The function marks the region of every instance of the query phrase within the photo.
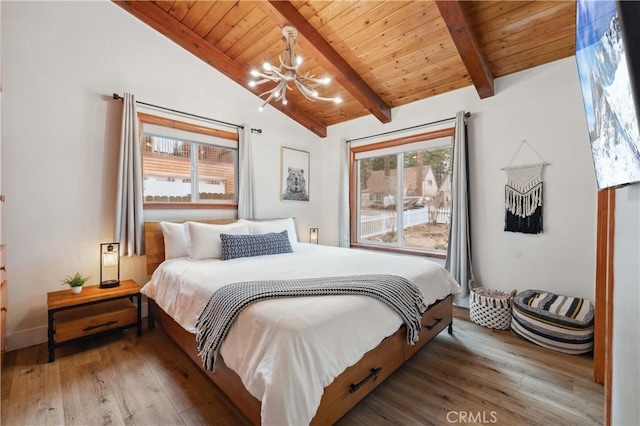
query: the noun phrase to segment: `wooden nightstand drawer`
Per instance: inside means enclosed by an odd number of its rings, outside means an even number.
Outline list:
[[[108,330],[122,327],[126,325],[136,324],[137,320],[137,308],[132,303],[125,299],[120,299],[112,301],[93,305],[81,307],[59,312],[55,314],[55,342],[59,343]]]

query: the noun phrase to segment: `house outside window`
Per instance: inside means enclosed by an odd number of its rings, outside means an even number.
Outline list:
[[[399,139],[351,148],[352,162],[351,179],[356,181],[350,186],[355,189],[357,194],[351,194],[351,246],[389,251],[416,253],[441,257],[447,256],[451,210],[451,180],[453,129],[445,129]]]
[[[238,156],[238,134],[216,129],[139,113],[141,124],[141,140],[144,204],[145,208],[237,208]]]

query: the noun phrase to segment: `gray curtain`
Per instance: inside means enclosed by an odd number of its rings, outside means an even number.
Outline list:
[[[350,229],[349,192],[349,165],[350,143],[347,143],[345,139],[341,139],[340,143],[341,161],[339,189],[339,229],[338,242],[340,247],[350,247]]]
[[[462,288],[456,304],[463,306],[468,306],[469,291],[468,286],[468,281],[474,278],[472,267],[471,250],[469,203],[467,131],[465,112],[461,111],[456,114],[455,133],[453,152],[452,187],[452,207],[449,242],[445,267]]]
[[[238,210],[238,219],[254,219],[254,183],[252,153],[251,127],[245,123],[243,129],[239,129],[239,179]]]
[[[118,186],[116,205],[115,240],[120,243],[121,255],[131,256],[144,254],[143,228],[144,224],[143,213],[143,197],[141,153],[139,139],[139,130],[134,95],[125,93],[123,101],[122,130],[121,131]]]

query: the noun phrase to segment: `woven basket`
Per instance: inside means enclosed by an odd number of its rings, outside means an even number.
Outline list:
[[[518,291],[514,290],[510,293],[505,292],[482,287],[475,287],[474,283],[470,280],[469,284],[470,290],[470,317],[471,321],[479,325],[493,329],[506,330],[510,328],[512,317],[511,311],[513,298]]]

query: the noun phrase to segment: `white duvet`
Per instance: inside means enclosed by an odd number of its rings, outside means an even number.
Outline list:
[[[241,313],[222,346],[221,353],[226,365],[238,374],[247,390],[262,403],[262,425],[307,425],[315,415],[325,388],[340,374],[402,325],[401,317],[384,303],[366,296],[339,296],[318,296],[269,300],[253,304]],[[184,258],[172,259],[163,262],[141,292],[154,299],[158,305],[188,331],[194,333],[197,319],[213,292],[228,283],[257,280],[367,274],[392,274],[405,277],[419,287],[427,305],[459,292],[459,287],[447,271],[438,265],[423,258],[307,244],[296,244],[294,253],[227,260],[210,260],[189,261]]]

